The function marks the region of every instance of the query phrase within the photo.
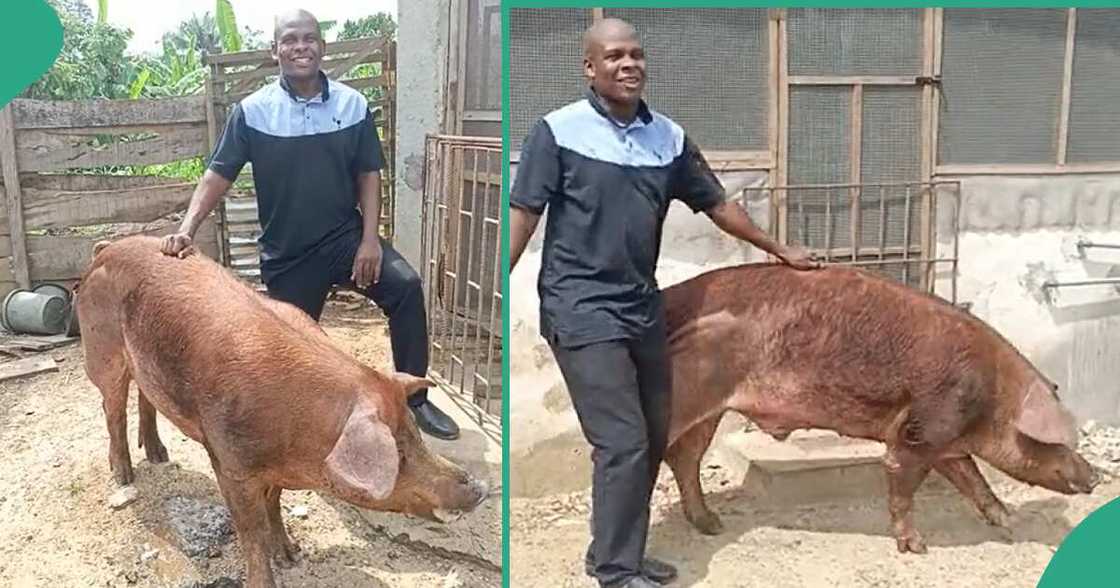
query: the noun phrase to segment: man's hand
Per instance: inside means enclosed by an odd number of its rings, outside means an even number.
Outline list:
[[[184,258],[190,254],[193,241],[189,233],[183,232],[177,232],[164,237],[161,243],[161,252],[166,255]]]
[[[786,246],[776,256],[786,264],[798,270],[807,270],[820,268],[821,264],[813,258],[809,252],[802,247],[794,246]]]
[[[363,240],[357,250],[354,260],[351,279],[358,287],[363,289],[367,288],[372,284],[378,284],[380,275],[382,256],[382,249],[379,240],[375,238],[370,240]]]

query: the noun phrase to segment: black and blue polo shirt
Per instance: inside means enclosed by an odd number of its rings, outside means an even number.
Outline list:
[[[252,162],[261,232],[260,240],[262,277],[265,281],[339,236],[362,228],[356,181],[361,173],[379,171],[383,166],[382,151],[374,120],[364,96],[346,85],[327,79],[321,71],[322,93],[308,99],[298,96],[283,77],[250,95],[233,107],[221,137],[211,157],[208,168],[231,181],[235,180],[245,163]]]
[[[568,348],[609,340],[637,338],[655,325],[661,312],[660,295],[655,276],[663,225],[672,198],[678,198],[695,212],[707,211],[725,200],[725,192],[699,150],[676,123],[640,103],[637,119],[625,126],[614,119],[591,89],[585,98],[548,114],[532,128],[522,148],[520,161],[510,196],[511,205],[539,215],[548,210],[538,286],[541,304],[541,334],[552,343]]]

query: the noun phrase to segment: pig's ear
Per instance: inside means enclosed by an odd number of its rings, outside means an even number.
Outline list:
[[[1036,382],[1028,390],[1024,398],[1019,417],[1016,423],[1017,429],[1023,434],[1043,443],[1064,445],[1074,449],[1077,444],[1077,427],[1073,416],[1063,407],[1050,389],[1041,382]]]
[[[327,476],[333,484],[348,493],[356,493],[374,500],[382,500],[389,496],[395,485],[399,470],[399,457],[395,440],[390,429],[368,410],[354,410],[350,415],[336,443],[325,461]]]

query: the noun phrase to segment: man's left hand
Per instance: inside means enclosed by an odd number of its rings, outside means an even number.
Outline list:
[[[376,239],[371,240],[363,240],[356,251],[351,278],[358,287],[363,289],[367,288],[372,284],[378,284],[381,269],[382,253],[381,243]]]
[[[786,264],[798,270],[807,270],[820,268],[821,264],[811,256],[809,252],[803,248],[799,247],[785,247],[777,256]]]

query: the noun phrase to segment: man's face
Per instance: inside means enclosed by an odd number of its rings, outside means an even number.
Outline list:
[[[318,75],[325,44],[321,37],[317,23],[308,18],[284,23],[280,26],[273,44],[273,58],[277,60],[284,75],[293,79],[309,79]]]
[[[608,31],[597,40],[591,43],[585,61],[585,72],[596,92],[611,101],[625,103],[635,103],[640,99],[645,83],[645,54],[640,42],[634,34],[622,29],[613,31]]]

